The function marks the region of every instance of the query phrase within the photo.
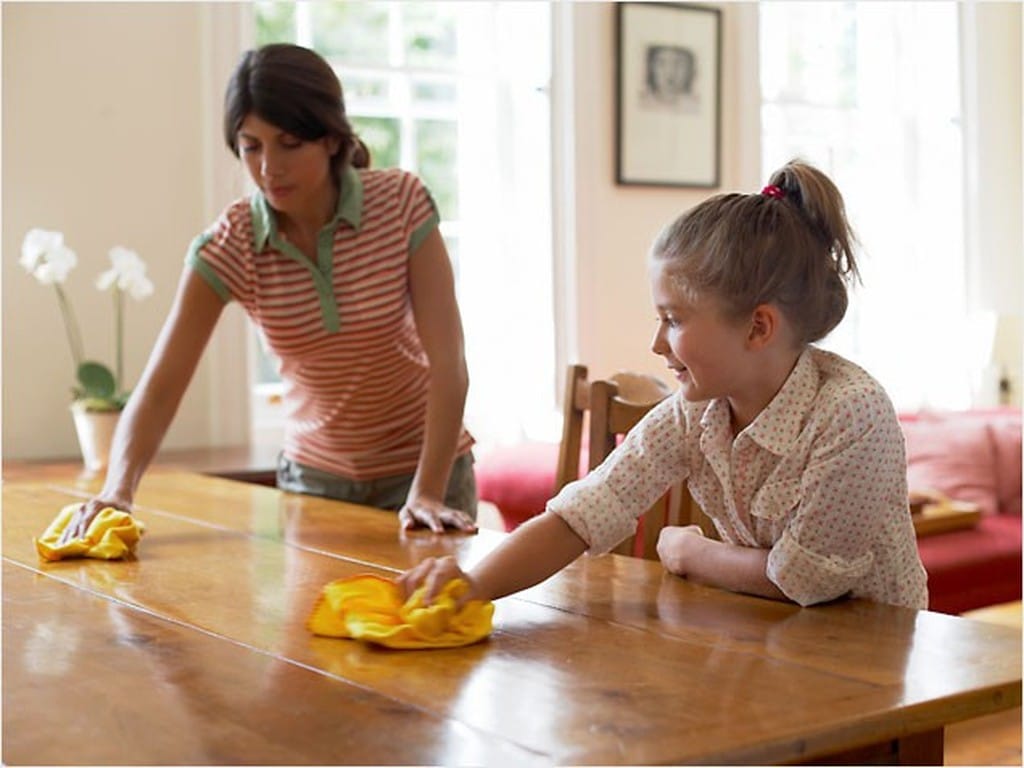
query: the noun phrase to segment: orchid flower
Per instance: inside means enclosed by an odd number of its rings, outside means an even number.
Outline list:
[[[62,233],[33,228],[27,233],[22,246],[21,265],[42,284],[56,284],[64,282],[68,274],[77,264],[77,255],[64,244]]]
[[[62,286],[68,275],[77,263],[77,255],[65,245],[62,233],[39,229],[32,229],[27,234],[23,242],[20,264],[42,284],[54,286],[56,293],[73,359],[77,369],[82,363],[82,343],[78,324]]]
[[[96,288],[105,291],[111,289],[114,295],[115,313],[116,377],[104,364],[83,359],[82,342],[77,322],[62,286],[77,262],[76,254],[64,244],[63,233],[33,228],[27,233],[23,242],[20,264],[42,284],[53,285],[56,291],[76,369],[77,386],[72,389],[76,400],[88,410],[119,410],[127,400],[128,393],[122,390],[123,370],[123,296],[126,291],[136,300],[142,300],[153,293],[155,287],[146,275],[146,265],[134,251],[118,246],[111,249],[109,255],[112,266],[96,279]]]
[[[96,287],[101,290],[106,290],[116,283],[117,289],[121,291],[128,291],[134,300],[142,300],[153,293],[154,287],[152,283],[146,276],[146,266],[136,252],[117,245],[108,252],[112,267],[101,274],[96,281]]]

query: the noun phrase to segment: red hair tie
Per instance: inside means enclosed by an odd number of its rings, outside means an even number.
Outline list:
[[[770,184],[762,188],[761,194],[767,196],[780,200],[785,198],[785,191],[776,185]]]

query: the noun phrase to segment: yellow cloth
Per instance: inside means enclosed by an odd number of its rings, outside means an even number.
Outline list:
[[[469,587],[463,579],[449,581],[428,607],[421,602],[427,588],[421,586],[404,603],[398,585],[393,581],[374,575],[366,574],[333,581],[324,586],[307,622],[307,627],[316,635],[356,639],[393,648],[407,649],[456,647],[471,644],[488,636],[492,628],[493,603],[473,599],[457,610],[454,603]]]
[[[119,559],[132,552],[145,530],[144,524],[127,513],[111,507],[103,508],[91,522],[84,537],[80,537],[62,545],[58,545],[59,538],[81,505],[77,503],[63,507],[40,538],[34,540],[39,555],[47,560],[56,561],[64,558],[83,557],[106,559]]]

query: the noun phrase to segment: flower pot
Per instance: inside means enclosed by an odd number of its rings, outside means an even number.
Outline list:
[[[108,464],[113,437],[121,411],[89,411],[73,403],[71,409],[85,468],[90,472],[99,472],[105,470]]]

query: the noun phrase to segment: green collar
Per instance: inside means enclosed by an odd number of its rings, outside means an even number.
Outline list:
[[[357,231],[361,226],[363,198],[363,186],[358,171],[350,166],[346,166],[342,172],[341,190],[335,215],[324,227],[333,232],[341,220],[345,221]],[[270,239],[276,239],[277,230],[276,217],[261,191],[257,189],[252,196],[250,202],[253,230],[253,246],[256,252],[262,252]]]

